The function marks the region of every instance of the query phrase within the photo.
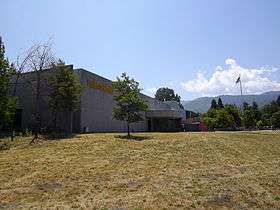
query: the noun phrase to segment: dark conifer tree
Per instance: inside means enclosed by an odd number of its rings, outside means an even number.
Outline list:
[[[218,108],[224,108],[223,102],[222,102],[221,98],[218,98]]]
[[[280,97],[279,95],[276,101],[279,107],[280,105]]]
[[[212,99],[211,103],[211,107],[212,109],[216,109],[217,107],[217,103],[215,99]]]
[[[10,91],[11,80],[14,72],[14,70],[9,63],[7,58],[5,58],[5,49],[3,41],[2,43],[2,39],[0,36],[0,127],[10,125],[14,115],[16,107],[16,102],[15,98],[11,96]]]

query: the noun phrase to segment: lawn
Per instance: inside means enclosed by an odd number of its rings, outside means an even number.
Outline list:
[[[132,140],[121,138],[119,134],[98,134],[78,135],[72,139],[40,141],[31,146],[27,145],[31,138],[21,138],[12,143],[10,149],[0,151],[0,209],[52,208],[63,209],[75,208],[90,209],[179,209],[183,208],[214,209],[230,208],[239,209],[280,209],[280,132],[204,132],[202,133],[135,133],[139,137]]]

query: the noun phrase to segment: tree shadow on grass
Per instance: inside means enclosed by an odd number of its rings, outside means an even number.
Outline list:
[[[153,138],[149,136],[135,136],[131,135],[129,138],[127,135],[118,135],[113,137],[124,140],[129,140],[138,141],[149,140]]]
[[[75,134],[65,133],[48,133],[50,134],[45,134],[43,135],[44,139],[49,140],[59,140],[68,139],[76,137],[76,135]]]
[[[3,142],[0,142],[0,151],[7,150],[11,149],[10,148],[10,145],[5,142],[1,143]]]

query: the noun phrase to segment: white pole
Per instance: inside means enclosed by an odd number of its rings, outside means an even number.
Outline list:
[[[240,87],[241,97],[243,95],[242,91],[242,87],[241,76],[240,79]]]

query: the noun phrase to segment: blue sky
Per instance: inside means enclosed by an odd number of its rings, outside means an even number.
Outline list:
[[[7,55],[10,60],[36,42],[47,41],[51,35],[54,40],[54,50],[56,55],[75,67],[87,69],[108,78],[113,79],[125,71],[137,80],[146,93],[151,95],[156,88],[166,86],[173,88],[186,100],[205,95],[232,94],[238,94],[238,88],[234,83],[239,74],[244,81],[245,93],[258,93],[273,90],[280,90],[280,31],[280,0],[210,0],[109,0],[47,0],[43,1],[33,0],[1,0],[1,11],[0,16],[1,22],[0,33],[6,44]]]

